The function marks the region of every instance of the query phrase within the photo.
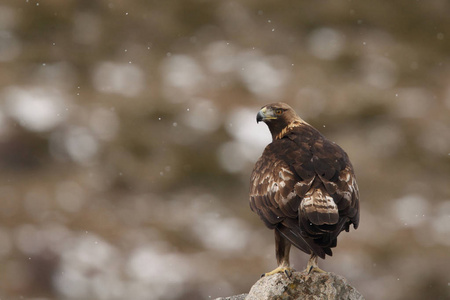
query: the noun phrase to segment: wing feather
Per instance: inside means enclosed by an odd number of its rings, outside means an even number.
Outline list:
[[[307,253],[314,253],[323,258],[332,254],[331,247],[336,247],[337,237],[342,230],[348,230],[351,223],[356,229],[359,222],[359,194],[352,166],[347,155],[338,145],[327,140],[316,130],[308,125],[303,125],[286,134],[284,138],[274,141],[266,147],[262,155],[256,163],[251,176],[250,197],[250,208],[257,213],[268,227],[277,230],[299,249]]]

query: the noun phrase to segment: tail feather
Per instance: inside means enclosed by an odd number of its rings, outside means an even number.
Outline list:
[[[326,193],[325,193],[319,188],[315,188],[307,192],[302,202],[301,203],[299,212],[301,215],[301,217],[306,217],[312,224],[320,226],[321,225],[335,225],[339,220],[339,215],[338,208],[332,197]]]
[[[292,243],[295,247],[304,252],[310,254],[314,254],[318,256],[324,260],[326,254],[331,255],[331,249],[326,249],[319,245],[315,243],[312,238],[304,237],[300,232],[288,227],[281,224],[279,224],[276,228],[280,233]]]

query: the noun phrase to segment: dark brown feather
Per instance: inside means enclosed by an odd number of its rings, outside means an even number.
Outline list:
[[[315,254],[323,258],[332,254],[331,248],[336,246],[339,233],[344,230],[348,231],[351,223],[356,230],[359,223],[359,196],[353,168],[346,153],[336,144],[327,139],[311,126],[304,122],[297,122],[296,125],[284,130],[283,135],[272,130],[278,130],[279,126],[271,128],[269,124],[274,140],[265,149],[262,155],[256,163],[251,176],[250,197],[250,206],[260,217],[269,228],[277,230],[295,246],[306,253]]]

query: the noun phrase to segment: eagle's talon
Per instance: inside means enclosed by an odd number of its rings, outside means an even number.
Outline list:
[[[309,275],[314,272],[315,273],[327,273],[327,272],[319,268],[317,262],[317,256],[313,254],[310,258],[308,262],[307,269],[306,267],[305,272]]]
[[[307,272],[308,275],[311,275],[313,273],[327,273],[327,272],[317,267],[315,267],[311,266]]]
[[[291,278],[292,274],[292,271],[287,269],[285,270],[284,271],[285,275],[289,278]]]
[[[295,270],[289,267],[281,266],[278,267],[270,272],[266,273],[261,276],[261,278],[264,277],[269,276],[279,273],[285,274],[289,279],[292,275],[292,274]]]

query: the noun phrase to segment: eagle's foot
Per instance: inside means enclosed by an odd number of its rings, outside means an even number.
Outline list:
[[[279,273],[283,273],[289,278],[291,277],[293,272],[295,272],[295,269],[288,267],[280,266],[275,269],[267,273],[262,274],[261,277],[264,277],[273,275]]]
[[[312,273],[327,273],[327,272],[319,268],[317,262],[317,256],[313,254],[310,258],[309,260],[306,268],[305,271],[308,275]]]
[[[327,273],[327,272],[323,270],[316,266],[317,267],[311,266],[310,266],[308,270],[308,268],[304,271],[306,271],[308,275],[312,273]]]

